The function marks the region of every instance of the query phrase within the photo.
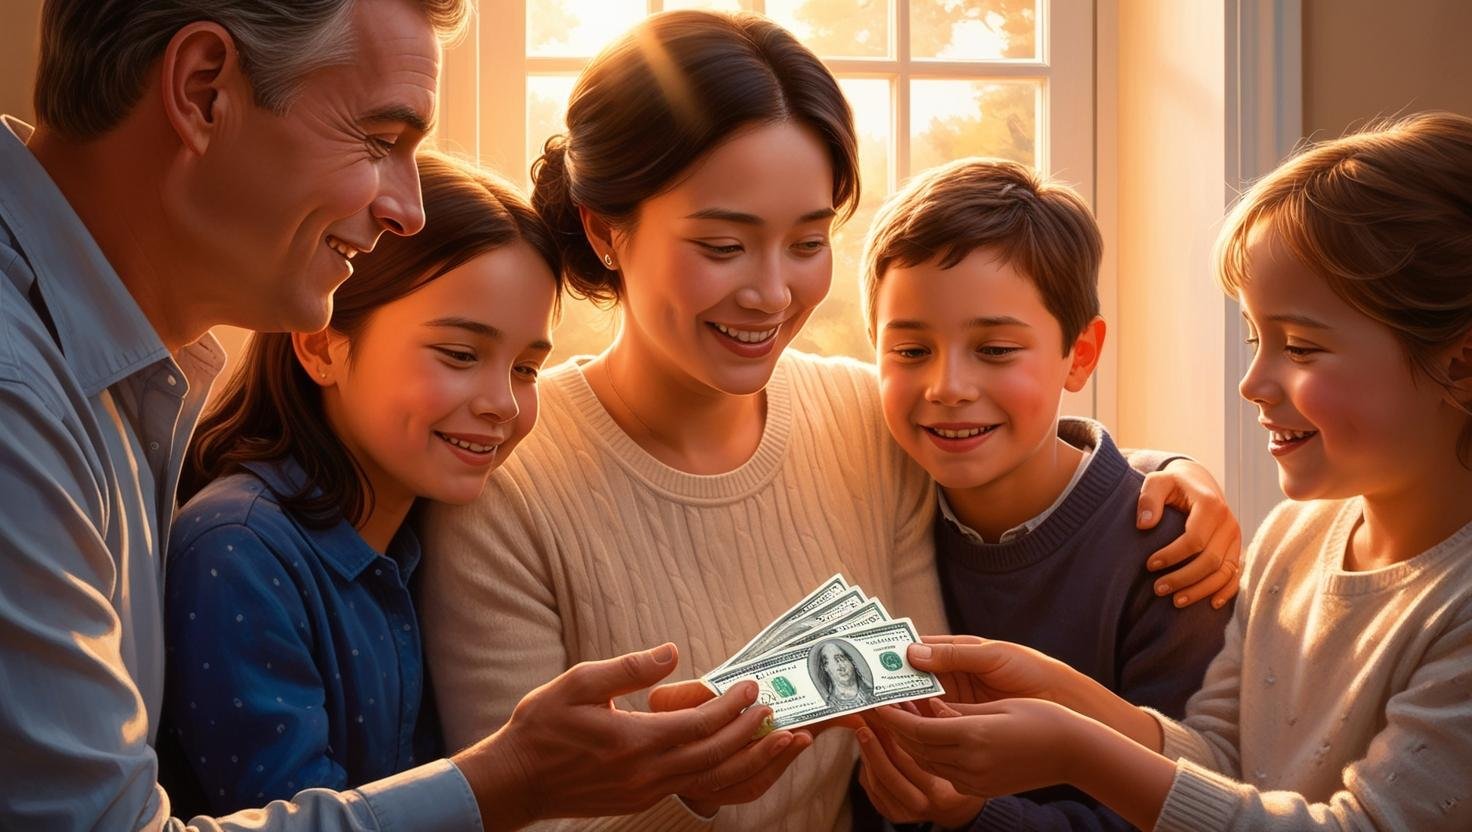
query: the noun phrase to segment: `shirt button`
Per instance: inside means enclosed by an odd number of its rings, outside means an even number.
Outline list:
[[[151,451],[157,452],[159,450],[160,446],[158,442],[154,441],[149,443],[149,447]]]
[[[176,376],[172,374],[166,375],[166,381],[170,387],[177,386],[178,382]]]

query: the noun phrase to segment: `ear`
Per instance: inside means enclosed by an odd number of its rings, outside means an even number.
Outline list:
[[[584,206],[579,205],[578,210],[587,239],[600,260],[607,264],[606,256],[612,256],[614,265],[610,268],[616,268],[619,259],[615,249],[612,229],[606,220]]]
[[[1074,343],[1071,350],[1071,365],[1065,381],[1065,389],[1071,392],[1078,392],[1085,386],[1097,365],[1101,356],[1106,334],[1106,325],[1101,317],[1095,316],[1085,327]]]
[[[323,387],[332,387],[346,368],[346,339],[328,328],[311,333],[291,332],[292,345],[297,360],[312,381]]]
[[[232,37],[221,25],[210,22],[195,22],[179,29],[170,40],[161,62],[161,98],[170,124],[184,146],[195,155],[203,154],[225,119],[252,103],[250,86],[240,69],[237,50]]]
[[[1450,350],[1447,359],[1447,375],[1454,387],[1453,393],[1458,401],[1464,406],[1472,402],[1472,330],[1468,331]]]

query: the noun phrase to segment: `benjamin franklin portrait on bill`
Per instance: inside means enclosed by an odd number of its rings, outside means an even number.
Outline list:
[[[873,704],[874,700],[872,677],[869,668],[857,650],[845,640],[835,638],[822,641],[813,646],[808,655],[809,676],[817,683],[827,705],[834,708],[845,709]]]

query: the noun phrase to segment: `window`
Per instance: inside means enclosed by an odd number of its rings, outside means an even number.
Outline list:
[[[561,130],[565,103],[578,72],[607,41],[648,14],[675,8],[741,9],[766,14],[788,28],[829,64],[853,106],[860,138],[863,198],[857,215],[834,235],[834,288],[793,344],[800,350],[873,359],[862,322],[857,279],[861,240],[878,204],[910,173],[964,155],[998,155],[1035,165],[1075,185],[1092,202],[1094,194],[1093,7],[1091,0],[525,0],[482,0],[473,34],[446,55],[441,144],[472,156],[516,181],[528,183],[528,169],[548,136]],[[600,351],[613,337],[617,317],[585,303],[571,303],[556,334],[557,357]],[[1071,411],[1092,412],[1091,406],[1069,403]]]

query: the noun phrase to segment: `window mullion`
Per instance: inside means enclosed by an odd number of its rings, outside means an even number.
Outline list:
[[[897,71],[893,81],[892,99],[895,107],[892,119],[894,133],[893,138],[894,158],[891,173],[893,180],[891,187],[896,189],[910,174],[910,139],[911,123],[910,102],[911,60],[910,15],[909,0],[894,0],[892,26],[894,34],[893,51],[897,64]]]

